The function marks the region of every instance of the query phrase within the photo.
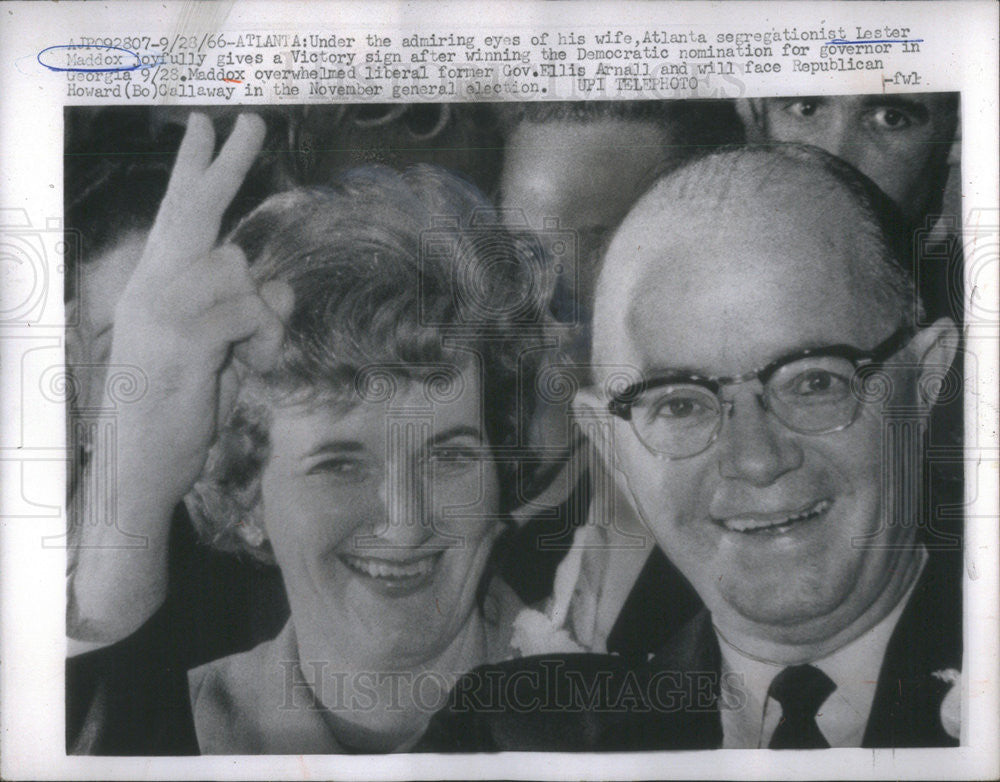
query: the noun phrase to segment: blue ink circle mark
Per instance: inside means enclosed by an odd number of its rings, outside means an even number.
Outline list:
[[[80,45],[59,45],[47,47],[38,53],[37,57],[38,63],[52,71],[63,72],[97,73],[131,71],[144,68],[139,54],[130,50],[118,47],[99,45]],[[43,60],[43,56],[48,52],[68,49],[87,49],[108,50],[122,52],[136,59],[135,65],[109,67],[60,67],[49,64]]]

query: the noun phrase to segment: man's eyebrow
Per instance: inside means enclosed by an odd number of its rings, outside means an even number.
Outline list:
[[[694,376],[707,379],[731,376],[706,371],[702,368],[680,366],[676,367],[652,366],[642,366],[643,377],[647,382],[664,378]],[[776,353],[768,360],[755,367],[747,367],[740,373],[755,371],[766,367],[773,362],[795,357],[806,351],[818,351],[841,346],[844,342],[819,342],[815,340],[805,340],[799,344],[789,346]]]
[[[309,450],[302,458],[307,458],[323,454],[334,453],[354,453],[363,451],[365,447],[361,442],[352,440],[327,440],[319,443]]]
[[[644,368],[643,375],[647,380],[655,378],[666,377],[677,375],[690,375],[709,376],[703,371],[693,367],[677,366],[664,367],[662,366]]]
[[[806,102],[826,103],[830,100],[828,96],[821,96],[799,95],[801,96],[779,97],[768,97],[763,99],[767,103],[783,103]]]
[[[885,95],[870,95],[865,97],[862,105],[867,108],[878,107],[888,107],[909,112],[915,115],[918,120],[925,121],[929,119],[930,111],[924,102],[899,94],[887,94]]]
[[[637,381],[635,385],[663,380],[673,380],[671,379],[683,380],[691,378],[702,378],[707,380],[717,376],[703,370],[692,367],[658,367],[645,369],[641,380]]]

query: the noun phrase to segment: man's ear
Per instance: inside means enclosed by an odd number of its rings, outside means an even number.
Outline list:
[[[755,98],[742,98],[736,100],[736,109],[744,126],[747,143],[758,143],[766,141],[766,109],[763,99]]]
[[[959,330],[954,322],[948,318],[941,318],[915,335],[910,347],[920,364],[920,372],[917,385],[919,402],[927,411],[947,394],[949,387],[960,388],[962,384],[960,376],[956,381],[953,366],[960,340]]]
[[[962,142],[961,117],[959,113],[956,123],[955,132],[952,143],[949,149],[949,153],[947,163],[950,167],[957,167],[961,165],[961,146]]]

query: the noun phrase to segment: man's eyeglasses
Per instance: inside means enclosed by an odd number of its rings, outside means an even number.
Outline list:
[[[718,437],[724,421],[723,410],[731,410],[733,402],[722,399],[722,387],[758,380],[764,388],[758,397],[762,406],[793,432],[814,435],[827,434],[845,429],[856,420],[862,404],[857,385],[861,370],[870,371],[907,345],[914,333],[910,327],[902,327],[870,351],[847,345],[835,345],[801,350],[776,360],[764,367],[735,377],[710,377],[681,373],[668,373],[632,384],[614,395],[608,405],[611,413],[629,422],[641,442],[654,454],[671,459],[681,459],[695,456],[707,450]]]

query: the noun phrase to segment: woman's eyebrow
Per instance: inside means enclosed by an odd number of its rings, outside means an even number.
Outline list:
[[[305,458],[328,453],[351,453],[363,451],[365,446],[361,442],[352,440],[328,440],[319,443],[302,456]]]
[[[113,328],[113,323],[108,323],[96,332],[91,338],[91,342],[95,342],[111,332]]]
[[[431,441],[432,445],[460,437],[468,437],[480,441],[484,439],[481,430],[477,427],[466,425],[457,425],[446,429],[434,435]]]

